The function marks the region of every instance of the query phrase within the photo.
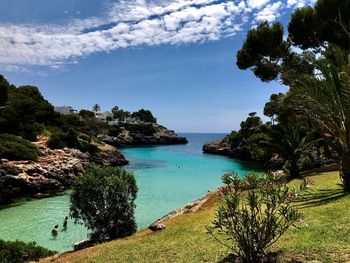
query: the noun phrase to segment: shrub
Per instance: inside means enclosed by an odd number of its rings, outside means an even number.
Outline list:
[[[153,135],[156,131],[155,127],[151,124],[125,124],[125,129],[126,129],[133,133],[138,133],[146,135]]]
[[[108,135],[111,136],[116,137],[121,133],[122,129],[119,127],[110,127],[108,130]]]
[[[48,146],[53,149],[61,149],[65,147],[73,148],[77,148],[79,147],[78,134],[76,130],[72,128],[69,128],[66,133],[59,130],[52,133],[50,137],[50,139],[48,143]]]
[[[36,245],[35,242],[26,243],[19,241],[6,241],[0,240],[0,261],[3,263],[17,263],[30,261],[34,260],[38,260],[41,258],[50,256],[56,253],[45,248]]]
[[[119,238],[131,235],[136,231],[136,226],[134,214],[137,189],[136,181],[133,174],[119,167],[114,167],[92,166],[81,176],[77,177],[72,189],[70,213],[71,217],[75,219],[75,222],[84,223],[87,228],[91,231],[90,238],[96,241]]]
[[[52,133],[48,142],[48,146],[53,149],[61,149],[67,146],[67,144],[65,139],[65,135],[62,131],[58,131],[53,133]]]
[[[291,202],[295,194],[294,190],[289,189],[284,183],[277,182],[272,175],[265,174],[258,178],[255,176],[249,176],[248,179],[240,179],[237,174],[227,174],[222,178],[226,186],[222,189],[223,199],[223,203],[216,212],[216,217],[210,226],[207,227],[209,233],[212,234],[217,241],[231,249],[232,252],[243,259],[244,262],[262,262],[268,252],[268,248],[280,238],[290,226],[300,219],[300,214],[295,208],[291,206]],[[250,189],[245,191],[242,189]]]
[[[89,139],[91,138],[87,135],[83,133],[81,133],[80,135],[79,133],[78,139],[84,140],[87,141],[91,140]]]
[[[94,145],[83,140],[79,140],[79,144],[77,148],[81,151],[84,152],[89,152],[91,154],[95,153],[99,151],[97,146]]]
[[[79,144],[78,139],[78,134],[76,130],[72,128],[69,128],[67,132],[65,134],[65,139],[67,146],[71,148],[75,148],[78,147]]]
[[[36,161],[38,158],[39,151],[36,146],[35,146],[29,141],[17,136],[9,134],[0,134],[0,156],[13,160],[31,160]]]

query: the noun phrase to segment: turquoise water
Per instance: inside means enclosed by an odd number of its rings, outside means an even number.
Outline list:
[[[211,155],[202,153],[202,146],[206,141],[222,138],[224,134],[181,134],[187,137],[190,142],[186,145],[163,146],[121,149],[131,163],[125,168],[134,172],[139,189],[137,201],[136,216],[137,223],[139,228],[147,227],[151,223],[165,214],[185,204],[206,194],[208,190],[213,190],[221,185],[221,177],[224,173],[235,170],[243,174],[257,167],[250,163],[236,161],[222,156]],[[62,251],[71,250],[74,243],[87,238],[87,231],[82,225],[76,225],[70,220],[66,232],[62,228],[63,218],[68,215],[69,207],[69,190],[61,195],[42,199],[21,201],[0,211],[0,239],[11,240],[34,241],[38,244],[53,250]],[[59,234],[56,239],[52,238],[50,231],[55,224],[59,224]]]

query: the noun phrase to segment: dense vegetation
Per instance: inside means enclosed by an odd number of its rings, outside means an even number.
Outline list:
[[[60,114],[54,111],[54,107],[42,96],[38,88],[33,86],[24,86],[16,87],[10,84],[4,77],[0,75],[0,134],[11,134],[19,137],[12,137],[6,142],[0,139],[0,156],[11,159],[22,159],[37,160],[37,154],[33,147],[26,140],[35,141],[40,134],[50,135],[49,146],[52,148],[63,148],[65,147],[76,148],[84,152],[96,153],[99,149],[92,142],[95,137],[100,134],[108,134],[115,137],[126,130],[136,134],[153,135],[156,131],[154,125],[158,121],[149,110],[142,109],[131,113],[115,107],[112,110],[113,118],[109,117],[106,121],[111,121],[114,117],[122,122],[114,127],[99,119],[95,116],[95,112],[100,112],[100,107],[97,103],[93,107],[93,111],[83,109],[77,114]],[[129,117],[133,122],[126,122]],[[11,135],[3,135],[2,138],[8,137]],[[25,140],[21,141],[20,136]]]
[[[243,152],[249,159],[266,161],[276,153],[287,162],[285,166],[293,177],[299,176],[299,170],[312,168],[312,163],[319,165],[333,161],[340,161],[342,169],[340,174],[345,186],[350,187],[350,83],[350,32],[350,0],[334,0],[330,1],[318,0],[313,8],[309,6],[297,9],[292,15],[288,25],[288,38],[284,38],[284,27],[279,21],[271,24],[264,22],[249,31],[241,49],[237,53],[237,66],[241,69],[251,69],[255,76],[266,82],[277,80],[290,87],[289,93],[273,94],[264,109],[264,114],[272,119],[270,123],[262,124],[256,116],[250,116],[241,126],[241,130],[230,135],[230,139],[234,146],[243,141]]]
[[[136,181],[133,174],[119,167],[108,167],[92,166],[87,172],[77,178],[72,188],[70,215],[74,218],[76,222],[81,222],[91,231],[90,236],[92,240],[97,241],[119,238],[131,235],[136,231],[136,226],[134,214],[135,206],[135,202],[137,191]]]
[[[50,256],[57,253],[36,245],[34,242],[30,243],[26,243],[19,241],[6,241],[0,240],[0,263],[18,263],[27,262],[35,260],[36,261],[41,258]]]
[[[129,113],[131,112],[125,111],[117,106],[115,106],[112,110],[113,118],[117,119],[121,119],[132,118],[136,119],[144,123],[157,123],[157,120],[149,110],[141,109],[135,112]]]
[[[38,158],[39,150],[29,141],[17,136],[10,134],[0,134],[0,156],[10,159],[15,160],[31,160],[36,161]]]

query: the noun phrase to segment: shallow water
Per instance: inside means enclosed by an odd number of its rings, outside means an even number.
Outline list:
[[[181,134],[189,140],[188,145],[180,145],[134,148],[125,148],[121,150],[130,162],[125,168],[135,173],[139,190],[137,199],[136,218],[139,229],[146,227],[151,223],[165,214],[185,204],[206,194],[208,190],[212,190],[221,185],[221,176],[229,171],[236,170],[242,175],[248,171],[259,168],[253,164],[230,159],[226,157],[207,154],[202,154],[202,146],[206,141],[222,138],[224,134]],[[74,243],[87,238],[87,231],[82,225],[74,225],[70,219],[66,231],[62,229],[63,218],[68,215],[69,207],[69,190],[61,195],[37,200],[24,200],[16,203],[0,211],[0,239],[13,240],[34,241],[38,244],[53,250],[62,251],[71,250]],[[55,224],[59,224],[59,234],[56,239],[52,238],[50,231]]]

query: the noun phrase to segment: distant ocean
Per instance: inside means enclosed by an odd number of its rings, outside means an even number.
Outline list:
[[[126,168],[135,174],[139,190],[137,199],[136,218],[139,229],[143,228],[167,213],[205,195],[208,190],[213,190],[221,185],[221,175],[234,170],[243,175],[247,172],[257,168],[255,164],[235,160],[222,156],[201,153],[203,144],[209,141],[223,138],[227,134],[210,134],[186,133],[178,135],[187,137],[189,143],[185,145],[178,145],[130,148],[125,148],[121,150],[130,163]],[[82,225],[75,225],[71,221],[66,232],[61,231],[57,239],[52,239],[50,231],[55,224],[61,224],[69,209],[69,190],[62,195],[38,200],[22,201],[8,208],[0,210],[0,239],[13,240],[34,241],[38,244],[53,250],[62,251],[71,250],[74,243],[87,238],[87,231]]]

